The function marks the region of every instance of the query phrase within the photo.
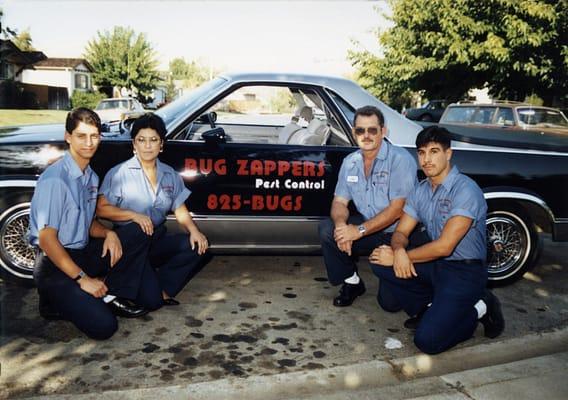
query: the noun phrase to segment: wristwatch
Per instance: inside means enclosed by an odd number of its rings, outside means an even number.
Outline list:
[[[362,224],[358,226],[358,230],[362,237],[366,233],[366,229],[364,225]]]
[[[78,281],[82,278],[86,276],[85,272],[81,270],[77,276],[72,280],[77,281]]]

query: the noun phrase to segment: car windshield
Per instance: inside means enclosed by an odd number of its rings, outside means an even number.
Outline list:
[[[226,79],[218,77],[202,85],[183,96],[177,99],[171,103],[159,109],[156,113],[158,115],[163,119],[166,125],[168,125],[174,121],[188,109],[192,107],[204,96],[222,86],[226,81]]]
[[[112,100],[110,101],[104,101],[100,102],[96,108],[98,110],[114,109],[118,108],[129,109],[128,100]]]
[[[568,121],[564,115],[560,111],[551,109],[518,108],[518,113],[519,121],[524,125],[548,127],[553,127],[568,128]]]

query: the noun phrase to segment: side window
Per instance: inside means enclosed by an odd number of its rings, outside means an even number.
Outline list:
[[[321,98],[313,89],[303,88],[262,85],[252,85],[238,88],[208,108],[206,113],[215,112],[217,117],[215,125],[224,129],[227,142],[242,143],[320,145],[326,144],[330,133],[330,125],[327,108]],[[185,134],[185,139],[198,140],[203,140],[201,135],[211,128],[204,118],[199,118],[188,128],[189,132]]]
[[[513,112],[511,108],[499,108],[499,109],[496,116],[496,124],[501,125],[505,125],[509,126],[514,125],[514,119]]]
[[[493,117],[495,113],[495,107],[479,107],[473,118],[471,122],[478,124],[491,124],[493,120]]]
[[[443,122],[469,123],[476,110],[475,107],[466,107],[462,106],[460,107],[453,107],[449,108]]]

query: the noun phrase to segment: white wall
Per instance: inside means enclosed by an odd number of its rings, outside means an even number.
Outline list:
[[[21,81],[24,83],[53,86],[58,87],[67,87],[69,92],[71,95],[73,89],[72,82],[73,73],[69,70],[29,70],[27,69],[21,72]]]

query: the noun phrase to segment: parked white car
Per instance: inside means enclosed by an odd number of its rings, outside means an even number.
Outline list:
[[[138,100],[131,98],[108,98],[100,101],[95,110],[103,122],[111,122],[118,121],[128,118],[136,117],[145,113],[145,110]]]

